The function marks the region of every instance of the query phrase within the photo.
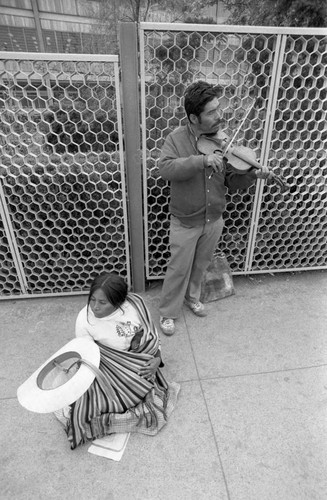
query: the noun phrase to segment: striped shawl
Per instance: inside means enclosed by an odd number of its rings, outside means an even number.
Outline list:
[[[150,381],[138,375],[139,368],[148,360],[153,358],[158,352],[160,342],[157,330],[141,297],[135,294],[129,293],[127,299],[136,309],[141,320],[144,331],[138,347],[132,351],[121,351],[105,346],[97,341],[100,351],[100,362],[99,371],[89,389],[72,405],[70,417],[66,430],[72,449],[86,441],[102,437],[113,432],[142,432],[154,435],[159,429],[158,420],[167,420],[166,410],[169,393],[169,387],[159,367],[154,380]]]

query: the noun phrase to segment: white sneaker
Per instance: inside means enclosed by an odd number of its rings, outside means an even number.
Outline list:
[[[206,316],[207,313],[206,312],[204,306],[200,301],[194,302],[186,300],[185,299],[185,304],[190,308],[195,315],[202,317]]]
[[[160,326],[162,331],[165,335],[170,336],[174,334],[175,332],[175,326],[174,319],[170,318],[166,318],[160,317]]]

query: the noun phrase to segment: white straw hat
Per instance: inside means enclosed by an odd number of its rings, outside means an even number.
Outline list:
[[[80,337],[69,342],[53,355],[20,386],[17,391],[17,397],[20,404],[28,410],[39,413],[49,413],[65,407],[74,402],[85,393],[92,383],[95,377],[95,372],[100,363],[100,353],[99,348],[93,340],[85,337]]]

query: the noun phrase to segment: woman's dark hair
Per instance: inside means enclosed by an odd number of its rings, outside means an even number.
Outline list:
[[[218,87],[208,83],[204,81],[198,81],[191,84],[186,90],[184,96],[184,107],[189,120],[192,113],[198,117],[201,113],[207,103],[218,97],[219,91]]]
[[[128,290],[128,286],[126,282],[122,277],[117,274],[108,272],[102,272],[91,283],[88,297],[87,306],[88,311],[90,302],[92,296],[96,290],[101,289],[104,293],[109,302],[116,308],[119,308],[125,301],[127,296]]]

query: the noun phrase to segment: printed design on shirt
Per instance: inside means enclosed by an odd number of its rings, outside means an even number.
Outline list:
[[[130,321],[126,322],[127,323],[121,322],[117,323],[116,328],[117,335],[120,337],[129,337],[134,336],[137,331],[138,331],[138,327],[136,325],[132,325]]]

